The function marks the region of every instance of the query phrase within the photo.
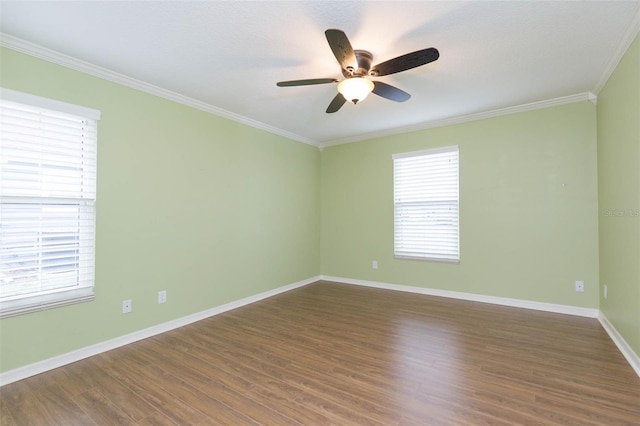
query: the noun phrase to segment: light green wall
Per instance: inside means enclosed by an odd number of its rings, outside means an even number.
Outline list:
[[[323,151],[287,139],[5,49],[0,52],[0,86],[102,110],[99,132],[96,301],[0,321],[0,371],[6,371],[319,274],[601,309],[638,354],[640,342],[640,218],[607,216],[605,211],[640,209],[640,47],[637,39],[599,96],[598,107],[584,102],[327,148]],[[393,259],[392,154],[454,144],[460,147],[461,177],[461,263],[451,264]],[[133,314],[120,315],[121,300],[133,298]],[[168,290],[169,303],[157,305],[157,290]],[[599,280],[609,286],[609,299],[600,301]],[[585,294],[572,289],[577,278],[586,282]],[[598,219],[600,223],[600,264],[598,256]],[[379,261],[379,270],[371,269],[371,260]]]
[[[598,158],[600,237],[600,284],[608,286],[608,298],[604,299],[602,289],[600,304],[601,311],[640,357],[640,36],[637,36],[598,97]]]
[[[598,241],[596,135],[596,107],[587,101],[578,103],[327,148],[322,152],[321,227],[321,269],[323,274],[332,276],[592,308],[598,308]],[[393,201],[392,154],[459,144],[460,154],[460,223],[461,263],[451,264],[393,258]],[[585,280],[585,293],[574,292],[574,280]],[[372,260],[379,261],[379,269],[372,270]]]
[[[0,320],[0,371],[6,371],[262,292],[319,275],[319,203],[320,153],[317,148],[303,144],[12,51],[1,50],[0,86],[101,110],[103,119],[99,122],[96,272],[96,301]],[[133,299],[133,313],[126,315],[120,314],[121,300]],[[158,290],[168,290],[168,304],[157,305]]]

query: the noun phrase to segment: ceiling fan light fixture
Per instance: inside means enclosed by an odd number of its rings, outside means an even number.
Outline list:
[[[342,94],[345,99],[356,104],[366,98],[374,89],[374,83],[366,78],[358,77],[352,77],[344,80],[338,84],[337,88],[338,92]]]
[[[437,49],[431,48],[424,49],[405,54],[372,66],[373,55],[369,51],[363,50],[353,50],[350,41],[343,31],[336,29],[327,29],[325,33],[329,46],[340,66],[342,75],[346,78],[342,81],[332,78],[319,78],[276,82],[278,87],[303,86],[330,83],[339,83],[337,87],[338,92],[331,101],[325,112],[330,113],[335,113],[348,101],[356,104],[362,101],[372,92],[383,98],[398,102],[406,102],[412,95],[398,88],[380,81],[371,81],[364,76],[380,77],[412,69],[433,62],[439,58],[439,53]]]

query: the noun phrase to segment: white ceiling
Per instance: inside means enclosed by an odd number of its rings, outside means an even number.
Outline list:
[[[597,94],[640,26],[640,0],[614,1],[292,1],[0,1],[2,43],[136,87],[144,87],[136,80],[147,83],[143,89],[308,143],[324,145],[361,139],[376,134],[390,134],[484,114],[494,111],[559,98],[571,99],[589,92]],[[373,95],[357,105],[347,103],[334,115],[324,111],[337,92],[335,84],[279,88],[276,81],[327,77],[341,78],[340,68],[325,39],[324,30],[330,28],[343,29],[355,49],[369,50],[374,56],[373,64],[422,48],[435,47],[440,51],[440,60],[408,71],[378,78],[412,94],[410,101],[397,103]]]

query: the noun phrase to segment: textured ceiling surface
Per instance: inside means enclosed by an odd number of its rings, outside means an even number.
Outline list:
[[[321,145],[381,133],[389,133],[429,123],[599,90],[626,40],[637,31],[640,1],[409,1],[4,1],[0,2],[0,21],[2,33],[147,83],[213,107],[241,120],[254,123],[305,142]],[[339,66],[328,45],[323,31],[329,28],[342,29],[354,48],[371,51],[375,64],[412,51],[435,46],[440,52],[440,60],[405,72],[376,78],[412,94],[410,101],[398,103],[373,95],[357,105],[347,103],[335,115],[324,112],[336,93],[336,84],[278,88],[276,81],[312,78],[342,78]]]

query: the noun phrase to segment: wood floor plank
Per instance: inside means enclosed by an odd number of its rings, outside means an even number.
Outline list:
[[[100,390],[93,388],[78,395],[73,399],[81,409],[98,425],[112,424],[127,425],[131,425],[135,422],[124,411],[120,409],[118,405],[105,396]]]
[[[264,405],[254,399],[249,398],[244,394],[240,394],[234,390],[212,382],[203,392],[236,411],[243,414],[257,424],[291,425],[300,425],[301,423],[294,419],[290,418],[271,408],[269,404]]]
[[[165,372],[159,367],[150,366],[146,368],[151,374],[162,378],[163,382],[171,384],[171,394],[176,398],[193,408],[206,415],[206,421],[218,424],[254,424],[254,422],[248,417],[219,401],[216,397],[220,389],[225,392],[231,391],[221,385],[212,385],[211,380],[207,383],[206,387],[201,390],[177,377]]]
[[[385,425],[385,423],[375,420],[354,408],[346,406],[342,404],[334,402],[331,398],[324,398],[314,393],[307,393],[305,392],[296,399],[296,402],[304,407],[308,407],[315,412],[319,413],[325,417],[341,422],[347,425],[369,425],[380,426]],[[398,422],[388,423],[395,424]]]
[[[336,419],[332,419],[319,412],[314,411],[311,407],[303,405],[295,399],[303,393],[298,389],[289,385],[290,389],[283,389],[286,385],[282,383],[278,383],[274,386],[267,386],[259,385],[252,388],[245,396],[273,409],[274,410],[304,425],[323,425],[338,424]],[[278,381],[273,381],[270,383],[275,383]]]
[[[160,412],[155,412],[136,423],[136,426],[176,426],[177,424]]]
[[[92,383],[95,385],[92,389],[98,389],[104,395],[127,416],[135,421],[139,421],[153,414],[155,410],[152,406],[143,400],[140,396],[127,386],[117,380],[112,376],[103,371],[104,366],[100,361],[99,357],[94,357],[83,361],[83,365],[82,369],[76,370],[74,374],[81,374],[87,377],[93,377]],[[96,374],[97,371],[101,372]]]
[[[149,373],[143,368],[138,368],[128,363],[125,359],[118,362],[117,358],[103,363],[102,368],[119,381],[124,384],[146,402],[178,424],[196,424],[206,419],[206,416],[193,408],[188,404],[174,398],[171,392],[171,383],[164,381],[157,377]]]
[[[29,397],[29,391],[23,381],[1,387],[0,390],[0,398],[2,398],[2,403],[3,411],[6,410],[9,415],[7,416],[14,420],[18,424],[45,424],[52,421],[36,398]]]
[[[640,379],[595,319],[325,282],[319,282],[117,349],[0,388],[0,422],[4,425],[108,424],[159,425],[363,425],[640,425]]]
[[[41,404],[44,410],[49,414],[51,419],[49,424],[74,425],[93,425],[98,424],[91,419],[79,406],[76,399],[69,399],[58,385],[51,385],[42,388],[38,388],[38,392],[31,395],[36,397]]]
[[[570,396],[554,394],[550,392],[538,394],[536,402],[559,415],[562,414],[578,420],[578,424],[611,425],[619,424],[626,425],[640,424],[640,418],[637,413],[627,412],[627,410],[616,408],[614,417],[610,415],[610,406],[605,410],[606,404],[589,404],[583,405],[584,401],[580,396],[574,395]]]
[[[7,426],[16,426],[17,424],[14,419],[10,412],[9,404],[1,397],[1,389],[0,391],[0,425]]]

